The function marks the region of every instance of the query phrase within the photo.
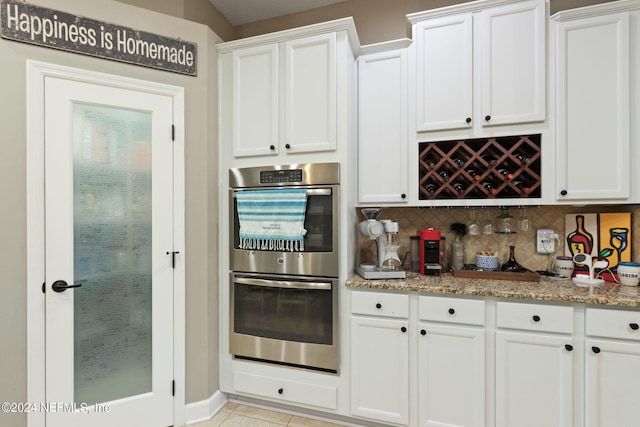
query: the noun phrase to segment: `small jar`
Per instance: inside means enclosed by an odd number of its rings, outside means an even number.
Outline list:
[[[572,257],[566,256],[557,256],[555,263],[555,272],[558,277],[568,278],[572,276],[574,269],[574,262]]]
[[[630,262],[620,262],[617,268],[617,271],[620,282],[622,285],[631,286],[637,286],[639,281],[640,275],[640,263]]]

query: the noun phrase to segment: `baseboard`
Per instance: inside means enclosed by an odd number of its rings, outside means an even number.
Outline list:
[[[224,405],[227,401],[227,398],[226,394],[218,390],[211,396],[208,399],[187,404],[185,410],[185,424],[188,425],[210,420]]]

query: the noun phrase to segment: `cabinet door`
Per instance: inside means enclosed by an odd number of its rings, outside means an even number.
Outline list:
[[[414,37],[417,59],[417,114],[416,125],[418,131],[426,131],[467,128],[472,126],[473,93],[473,15],[468,13],[447,17],[430,19],[416,24]]]
[[[420,426],[483,426],[485,422],[485,351],[484,329],[475,327],[446,326],[422,323],[420,327],[418,358],[418,394]]]
[[[639,423],[638,398],[640,394],[640,344],[620,341],[586,340],[585,345],[586,366],[585,393],[586,420],[585,425],[589,427],[620,426],[635,426]]]
[[[285,96],[285,133],[281,142],[288,153],[335,150],[337,135],[336,125],[337,115],[337,100],[336,37],[335,33],[331,33],[288,41],[284,44],[286,69],[284,76]]]
[[[496,426],[501,427],[517,426],[521,427],[558,426],[573,426],[573,361],[574,353],[570,336],[503,332],[499,331],[496,336]]]
[[[379,319],[353,316],[351,322],[351,415],[363,417],[379,421],[407,425],[408,421],[409,405],[408,340],[407,321],[400,320]]]
[[[545,121],[546,29],[546,13],[544,1],[535,0],[515,2],[509,5],[487,9],[482,12],[482,43],[481,50],[482,58],[481,89],[482,113],[480,119],[484,125],[497,125],[541,121]]]
[[[589,200],[626,199],[630,196],[630,144],[629,19],[626,12],[559,23],[557,30],[557,79],[558,89],[556,191],[558,200]]]
[[[407,149],[408,139],[407,116],[408,101],[407,76],[407,50],[403,49],[389,52],[378,53],[360,57],[358,61],[359,72],[358,121],[359,132],[358,137],[358,198],[361,203],[383,203],[406,202],[408,173],[407,168]]]
[[[234,157],[240,157],[273,154],[278,153],[279,123],[278,105],[279,101],[278,68],[278,48],[277,44],[237,49],[232,52],[233,72],[232,106],[233,152]]]

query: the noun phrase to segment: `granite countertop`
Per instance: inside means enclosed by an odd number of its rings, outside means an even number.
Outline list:
[[[474,279],[454,277],[449,273],[439,276],[425,276],[409,272],[406,279],[365,279],[355,273],[347,279],[346,286],[355,289],[387,290],[406,291],[467,296],[481,296],[535,301],[562,302],[631,307],[640,307],[640,286],[625,286],[612,282],[605,282],[602,286],[591,289],[577,286],[569,279],[561,279],[541,277],[540,282],[501,280]]]

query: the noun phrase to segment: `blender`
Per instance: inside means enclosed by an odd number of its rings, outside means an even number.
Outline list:
[[[376,240],[377,248],[377,264],[373,266],[360,265],[355,269],[359,275],[366,279],[375,279],[406,278],[406,272],[401,269],[401,262],[398,252],[399,245],[395,243],[394,239],[399,231],[399,223],[389,220],[378,220],[381,210],[380,208],[366,208],[361,210],[366,219],[358,225],[358,229],[361,234],[372,240]]]

